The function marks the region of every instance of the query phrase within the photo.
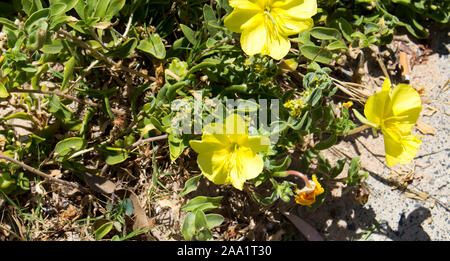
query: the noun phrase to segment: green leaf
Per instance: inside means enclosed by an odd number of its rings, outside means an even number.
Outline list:
[[[147,39],[141,40],[141,41],[137,47],[140,50],[150,54],[154,56],[155,58],[160,59],[164,59],[166,55],[166,51],[163,43],[162,40],[158,34],[151,34]]]
[[[30,15],[34,12],[43,8],[40,0],[22,0],[23,11],[29,16]]]
[[[352,109],[353,112],[359,121],[364,124],[370,126],[374,128],[377,128],[376,124],[375,124],[371,122],[357,111],[358,110]]]
[[[196,236],[196,240],[199,241],[203,241],[212,240],[213,238],[213,236],[210,230],[208,229],[203,229],[199,231],[198,232]]]
[[[339,40],[341,39],[341,35],[339,31],[333,28],[321,27],[315,27],[310,30],[311,37],[312,36],[315,38],[322,40]]]
[[[327,46],[327,49],[331,51],[341,49],[348,49],[346,44],[345,43],[345,42],[338,40],[339,41],[335,41],[331,43]]]
[[[337,176],[341,173],[344,167],[347,160],[347,158],[340,158],[336,163],[336,164],[331,171],[330,176],[332,177],[330,178],[335,178]]]
[[[224,221],[224,217],[223,216],[219,214],[215,214],[211,213],[212,214],[206,214],[206,218],[207,228],[210,229],[211,229],[215,227],[220,226],[223,222]]]
[[[13,22],[5,18],[1,17],[0,18],[0,25],[4,25],[3,26],[8,28],[12,30],[17,30],[18,28],[18,26]]]
[[[63,81],[61,85],[61,91],[64,91],[68,86],[69,82],[72,78],[75,65],[76,62],[75,57],[71,57],[67,62],[65,66],[64,72],[64,76]]]
[[[73,113],[65,106],[60,102],[58,97],[56,95],[52,95],[52,97],[49,102],[49,112],[50,112],[57,118],[61,120],[68,120],[72,117]]]
[[[120,148],[107,147],[106,160],[105,159],[106,164],[111,165],[115,165],[123,162],[128,158],[128,154],[127,150]]]
[[[359,38],[362,42],[362,46],[365,47],[368,45],[368,41],[366,35],[362,34],[364,33],[359,32],[355,32],[351,34],[351,37],[354,38]]]
[[[217,23],[217,19],[214,11],[209,4],[205,4],[203,8],[204,19],[205,19],[207,29],[211,35],[214,35],[217,31],[217,27],[220,25]]]
[[[211,7],[210,5],[206,4],[203,7],[203,12],[205,21],[208,22],[217,21],[217,19],[214,11]]]
[[[96,3],[95,7],[95,11],[93,15],[95,17],[104,17],[109,4],[110,4],[110,0],[97,0]],[[88,0],[88,2],[91,1],[92,3],[92,0]]]
[[[188,241],[192,240],[193,236],[194,236],[196,231],[195,228],[195,214],[191,212],[188,212],[184,218],[183,223],[181,230],[182,234],[183,234],[186,241]]]
[[[98,110],[94,107],[87,106],[89,107],[86,110],[86,114],[85,112],[84,118],[82,122],[82,124],[80,128],[80,136],[84,137],[88,128],[88,125],[93,117],[97,111]]]
[[[59,16],[52,19],[51,24],[49,29],[52,30],[57,30],[62,24],[69,23],[69,25],[71,25],[75,22],[78,22],[79,20],[72,16],[68,16],[62,15],[64,16]]]
[[[50,12],[50,16],[56,16],[64,13],[66,9],[67,5],[61,2],[59,3],[55,3],[49,6]]]
[[[178,195],[180,197],[182,197],[197,189],[200,178],[204,175],[200,174],[198,175],[193,177],[187,180],[183,189]]]
[[[95,240],[98,241],[102,239],[112,230],[113,226],[113,222],[107,222],[99,227],[95,232]]]
[[[313,90],[306,100],[306,104],[307,103],[311,104],[311,106],[315,107],[317,103],[321,100],[322,94],[322,90],[321,88],[317,88]]]
[[[110,20],[123,8],[126,2],[126,0],[110,0],[110,3],[107,10],[106,11],[105,15],[105,19],[109,21]],[[99,0],[101,1],[103,0]]]
[[[321,141],[313,147],[318,150],[322,150],[327,149],[334,145],[337,141],[337,135],[333,134],[330,137],[325,140]]]
[[[310,60],[312,60],[321,63],[327,64],[331,63],[332,59],[332,53],[326,49],[316,46],[308,45],[304,45],[300,47],[300,50],[302,54],[303,55]]]
[[[200,211],[195,211],[195,223],[194,223],[196,231],[198,231],[202,229],[207,227],[207,222],[206,217],[204,213],[205,212],[198,210]]]
[[[347,41],[352,42],[353,40],[351,36],[353,33],[354,32],[352,27],[350,23],[345,19],[341,17],[337,20],[339,25],[339,29],[340,27],[342,33],[344,37]]]
[[[35,12],[28,18],[24,24],[24,28],[27,32],[30,35],[35,28],[34,27],[38,25],[44,21],[47,20],[50,10],[47,8]]]
[[[207,61],[209,62],[204,61],[206,62],[201,62],[201,63],[194,66],[190,69],[189,70],[184,78],[184,79],[186,78],[193,73],[205,68],[213,67],[217,66],[220,62],[221,61]]]
[[[73,8],[75,7],[75,6],[80,0],[50,0],[50,10],[53,5],[55,5],[61,3],[65,5],[65,9],[61,12],[64,13],[65,13],[69,11]],[[84,0],[81,0],[82,1]]]
[[[169,63],[168,68],[169,70],[176,75],[181,78],[184,78],[186,75],[188,71],[188,65],[186,62],[182,61],[179,58],[175,58]],[[166,83],[169,80],[175,80],[173,77],[166,73],[165,74]]]
[[[15,113],[6,117],[2,117],[1,116],[0,121],[6,121],[12,119],[19,119],[32,121],[32,117],[28,114],[24,112],[17,112],[19,113]],[[1,83],[0,85],[0,93],[1,91]]]
[[[54,39],[51,44],[44,44],[40,50],[44,53],[47,54],[57,54],[61,52],[64,47],[61,39]]]
[[[10,95],[9,94],[6,88],[2,82],[0,80],[0,98],[6,98]]]
[[[175,161],[183,152],[188,145],[187,142],[187,140],[183,138],[180,138],[174,135],[169,135],[168,139],[169,143],[169,148],[171,161]]]
[[[378,32],[379,30],[379,26],[377,24],[373,23],[368,23],[365,25],[364,32],[367,35]]]
[[[116,56],[123,59],[130,55],[132,51],[136,48],[138,41],[136,38],[130,38],[125,42],[123,43],[119,46],[115,48],[107,53],[108,56]]]
[[[195,45],[196,41],[195,32],[190,28],[183,24],[181,24],[181,29],[183,33],[188,40],[191,44]]]
[[[303,45],[309,45],[314,46],[314,44],[310,39],[310,34],[311,36],[310,30],[308,30],[300,33],[298,37],[294,39],[295,41],[299,43],[299,47]]]
[[[125,214],[129,216],[131,216],[132,215],[134,210],[132,200],[130,199],[125,199],[123,202],[124,210]]]
[[[65,156],[70,153],[78,151],[84,148],[87,142],[83,139],[78,137],[72,137],[63,140],[57,143],[54,150],[56,155],[61,156]]]
[[[287,155],[284,159],[282,163],[278,165],[272,165],[277,163],[275,163],[271,164],[271,169],[273,172],[277,172],[286,170],[290,165],[291,163],[291,159],[290,155]]]
[[[220,207],[220,202],[222,198],[221,196],[217,197],[211,197],[199,196],[189,201],[186,205],[181,208],[181,210],[185,211],[189,211],[193,212],[198,210],[205,211],[216,208]]]

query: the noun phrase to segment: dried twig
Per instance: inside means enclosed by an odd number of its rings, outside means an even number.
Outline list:
[[[10,157],[6,156],[1,153],[0,154],[0,159],[6,160],[11,162],[34,174],[42,177],[50,181],[51,181],[67,186],[77,189],[83,192],[88,192],[89,190],[85,188],[78,184],[59,179],[51,176],[24,163]]]
[[[130,150],[139,146],[145,143],[151,142],[154,141],[166,139],[168,138],[168,134],[164,134],[166,135],[162,135],[145,139],[141,139],[137,141],[125,149]]]
[[[349,131],[347,135],[350,135],[358,133],[366,129],[370,128],[370,126],[368,125],[363,125],[361,126],[360,126],[354,129]]]
[[[76,102],[83,104],[89,105],[94,107],[101,108],[102,106],[103,105],[99,104],[86,100],[82,100],[67,94],[61,92],[55,91],[36,90],[32,89],[19,89],[15,88],[7,92],[14,93],[30,93],[39,94],[56,95],[63,98],[69,99]],[[126,112],[116,109],[111,109],[112,111],[113,112],[117,114],[124,115],[126,114]]]

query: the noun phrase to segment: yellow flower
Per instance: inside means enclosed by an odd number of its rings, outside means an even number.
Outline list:
[[[227,184],[231,183],[237,189],[242,190],[245,181],[255,178],[262,172],[264,164],[261,156],[257,153],[269,149],[270,141],[268,138],[260,136],[249,136],[245,122],[238,114],[232,114],[226,118],[225,124],[208,124],[203,130],[202,141],[191,140],[190,145],[195,152],[199,153],[197,162],[204,176],[216,184]]]
[[[420,96],[417,91],[407,84],[400,84],[394,87],[392,92],[390,86],[391,84],[389,79],[386,79],[380,92],[376,93],[370,97],[365,104],[364,113],[368,120],[373,123],[376,128],[381,129],[384,137],[386,160],[388,167],[392,166],[398,163],[404,164],[414,159],[422,140],[417,139],[418,135],[412,135],[411,131],[415,124],[420,114],[422,108]]]
[[[314,183],[312,185],[310,182],[309,186],[307,185],[301,190],[296,190],[295,200],[297,204],[309,206],[315,202],[316,197],[324,192],[324,190],[318,181],[316,177],[316,175],[312,175],[312,178]]]
[[[299,99],[291,100],[290,100],[283,104],[283,106],[291,111],[291,115],[295,117],[300,117],[302,113],[302,111],[305,106],[305,104],[302,98]]]
[[[286,56],[290,49],[290,42],[287,36],[297,34],[312,27],[314,22],[311,17],[317,13],[317,5],[316,0],[229,0],[230,6],[234,8],[231,14],[225,18],[224,23],[227,28],[232,31],[238,33],[242,33],[240,40],[243,51],[248,55],[261,54],[268,55],[277,60],[281,59]]]
[[[348,101],[348,102],[342,104],[342,106],[347,108],[348,110],[352,105],[353,107],[353,102],[352,101]]]

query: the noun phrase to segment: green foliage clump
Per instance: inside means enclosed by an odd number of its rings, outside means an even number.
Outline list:
[[[315,27],[292,38],[294,50],[281,62],[262,55],[246,56],[241,49],[236,35],[223,26],[223,20],[232,10],[227,0],[183,0],[165,1],[143,0],[132,1],[118,0],[23,0],[0,4],[0,52],[0,101],[7,101],[13,96],[21,111],[1,118],[0,145],[3,154],[28,163],[32,168],[41,169],[49,162],[74,174],[71,178],[77,181],[83,177],[80,173],[102,174],[102,168],[127,168],[140,156],[136,147],[138,142],[160,135],[168,134],[168,161],[175,164],[189,146],[189,140],[198,138],[198,133],[181,133],[174,127],[174,122],[183,121],[193,125],[200,119],[221,117],[219,108],[228,113],[239,111],[249,114],[261,107],[260,99],[280,100],[278,125],[249,129],[251,133],[265,136],[278,135],[279,139],[263,155],[265,171],[248,184],[254,189],[265,183],[272,187],[271,195],[264,197],[255,192],[252,196],[261,204],[270,205],[279,199],[289,201],[298,185],[280,178],[292,163],[292,151],[301,151],[301,172],[308,174],[316,173],[321,180],[336,181],[336,177],[343,171],[347,159],[341,159],[333,166],[320,152],[331,147],[356,126],[350,117],[348,108],[339,105],[334,97],[338,90],[331,77],[332,71],[328,65],[339,59],[350,47],[362,49],[374,45],[384,45],[392,41],[395,30],[403,28],[418,39],[428,37],[428,31],[424,26],[431,20],[443,27],[448,26],[450,3],[446,1],[416,0],[318,0],[319,11],[315,18]],[[181,230],[186,240],[213,240],[211,229],[225,222],[220,214],[206,212],[220,207],[220,198],[198,196],[190,200],[182,209],[187,213]],[[125,200],[114,206],[110,205],[102,223],[95,228],[95,238],[101,240],[115,227],[123,233],[112,240],[125,240],[136,234],[126,235],[124,217],[132,215],[130,202]],[[18,165],[2,160],[0,164],[0,191],[10,196],[30,190],[30,179]],[[364,181],[358,159],[352,159],[345,182],[348,188],[360,186]],[[31,126],[27,135],[18,135],[9,121],[16,119],[24,120]],[[196,190],[201,176],[195,176],[188,180],[180,196],[185,196]],[[244,103],[240,108],[226,108],[226,99],[238,99]],[[153,154],[153,181],[167,190],[158,180],[159,171]],[[203,105],[192,119],[186,108],[194,109],[197,101]],[[174,110],[173,103],[176,99],[186,105],[180,110]],[[313,207],[318,207],[327,196],[323,193]],[[101,164],[92,167],[94,161]]]

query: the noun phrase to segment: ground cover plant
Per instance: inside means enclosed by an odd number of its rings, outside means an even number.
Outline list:
[[[0,3],[0,181],[1,209],[0,224],[3,238],[9,240],[236,240],[261,238],[247,234],[240,239],[234,229],[251,217],[278,214],[290,216],[289,207],[300,205],[314,212],[326,200],[331,186],[340,182],[359,204],[365,204],[370,194],[365,184],[370,175],[362,169],[359,157],[344,157],[332,163],[321,153],[346,137],[372,130],[371,135],[383,135],[385,146],[385,160],[388,167],[412,161],[421,145],[420,137],[411,133],[422,109],[420,93],[408,84],[405,63],[398,65],[394,75],[383,63],[394,55],[383,52],[399,30],[419,39],[429,38],[429,28],[449,28],[450,6],[449,1],[413,0],[188,0],[161,1],[139,0],[23,0]],[[378,71],[382,71],[385,81],[373,93],[361,82],[361,65],[373,53]],[[299,240],[299,235],[292,234],[278,240]],[[170,214],[166,224],[161,213]]]

